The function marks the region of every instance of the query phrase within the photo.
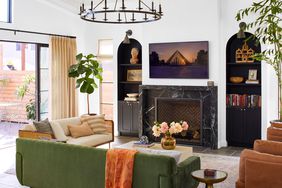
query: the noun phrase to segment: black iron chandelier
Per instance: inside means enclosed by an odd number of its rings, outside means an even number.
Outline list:
[[[153,0],[150,6],[145,3],[144,1],[140,0],[133,0],[136,1],[136,8],[130,8],[125,5],[125,0],[115,0],[115,3],[112,4],[112,7],[107,0],[102,0],[95,4],[94,1],[90,1],[90,6],[88,9],[83,2],[80,7],[80,11],[79,16],[80,14],[81,19],[92,22],[102,23],[121,24],[143,23],[147,22],[151,22],[155,21],[160,20],[163,15],[162,8],[160,2],[157,7]]]

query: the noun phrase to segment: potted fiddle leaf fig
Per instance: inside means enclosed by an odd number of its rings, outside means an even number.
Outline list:
[[[86,93],[87,95],[87,109],[88,115],[92,115],[90,114],[89,103],[89,95],[93,93],[98,87],[97,82],[96,84],[97,79],[100,83],[102,80],[102,74],[103,70],[98,61],[97,60],[96,56],[92,54],[86,55],[84,55],[81,53],[76,56],[77,63],[73,65],[70,66],[68,72],[68,76],[72,78],[77,78],[76,83],[76,88],[80,88],[80,92],[82,93]]]
[[[279,109],[279,115],[278,120],[271,121],[271,124],[278,124],[282,125],[282,74],[281,76],[282,70],[282,16],[281,18],[282,12],[282,0],[262,0],[258,2],[253,2],[253,4],[249,7],[241,10],[237,13],[236,18],[238,22],[247,17],[253,18],[253,20],[247,24],[247,29],[255,29],[254,35],[258,40],[269,47],[260,53],[255,54],[254,57],[256,60],[263,61],[269,64],[274,68],[278,81],[279,96],[279,101],[278,105]]]

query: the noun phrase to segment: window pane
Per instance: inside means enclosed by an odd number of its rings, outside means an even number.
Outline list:
[[[109,120],[113,120],[113,105],[107,104],[101,104],[101,114],[105,114],[105,119]]]
[[[102,74],[103,78],[103,82],[113,82],[113,63],[108,61],[100,61],[101,65],[103,69],[103,73]]]
[[[0,0],[0,21],[3,22],[7,22],[11,21],[9,19],[9,10],[10,12],[9,7],[9,0]]]
[[[99,56],[112,56],[113,54],[113,44],[112,40],[99,40],[99,47],[98,52]]]
[[[101,103],[111,103],[112,105],[113,101],[113,84],[111,83],[102,83],[101,86]]]

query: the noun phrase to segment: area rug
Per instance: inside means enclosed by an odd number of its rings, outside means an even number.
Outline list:
[[[195,156],[199,156],[201,159],[201,168],[204,169],[208,168],[211,169],[215,169],[224,171],[228,173],[228,175],[227,179],[223,182],[214,185],[215,188],[235,188],[235,183],[238,177],[239,167],[239,162],[240,158],[238,157],[227,156],[219,155],[206,154],[198,153],[194,153]],[[201,183],[198,187],[199,188],[204,188],[205,186],[206,185]]]

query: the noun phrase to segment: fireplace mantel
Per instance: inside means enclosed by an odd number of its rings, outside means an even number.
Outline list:
[[[202,102],[202,140],[201,145],[205,147],[210,147],[216,150],[218,143],[218,132],[217,109],[217,86],[169,86],[147,85],[141,85],[139,88],[140,112],[140,116],[139,134],[148,136],[151,141],[155,139],[152,135],[151,128],[153,124],[156,119],[155,114],[155,110],[156,106],[155,101],[158,98],[184,99],[201,100]]]

